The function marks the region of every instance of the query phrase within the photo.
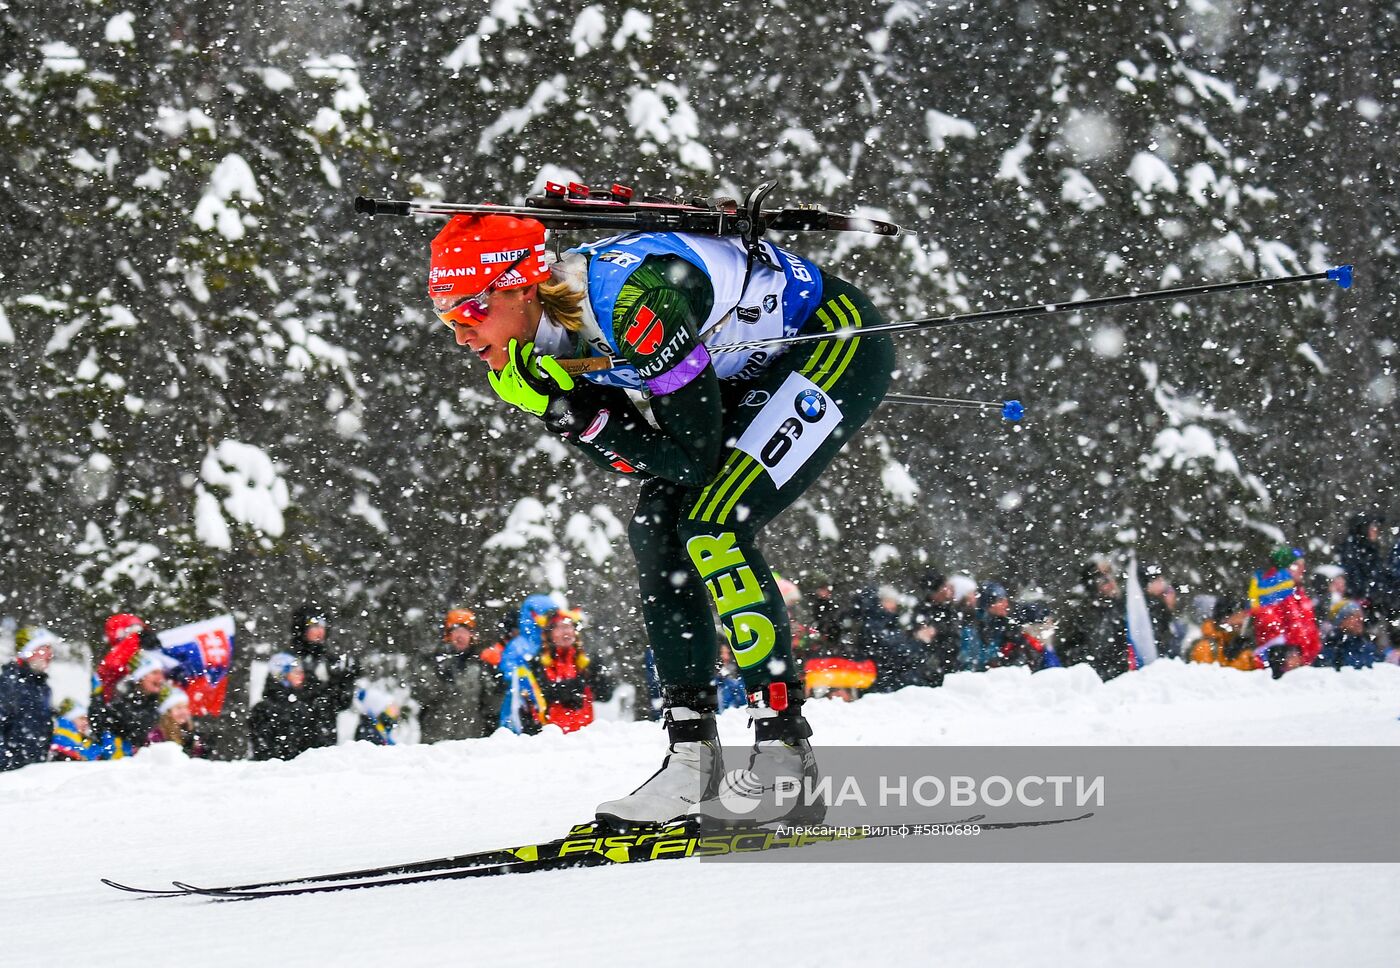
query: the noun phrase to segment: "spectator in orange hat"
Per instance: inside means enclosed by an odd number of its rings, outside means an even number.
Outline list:
[[[493,731],[500,698],[497,693],[495,672],[482,659],[475,612],[459,607],[448,610],[444,618],[442,640],[432,654],[418,668],[411,684],[412,696],[418,707],[421,742],[426,743],[481,737]]]

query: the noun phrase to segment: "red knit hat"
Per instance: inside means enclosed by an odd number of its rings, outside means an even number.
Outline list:
[[[136,615],[128,613],[118,613],[110,616],[106,621],[104,627],[104,633],[109,646],[115,646],[130,635],[141,632],[146,627],[146,623]]]
[[[487,288],[508,289],[531,285],[549,278],[549,272],[544,262],[545,244],[545,228],[539,221],[502,215],[473,216],[460,214],[453,217],[431,243],[429,297],[465,297],[477,294]],[[496,278],[522,255],[526,256],[507,277],[496,283]]]

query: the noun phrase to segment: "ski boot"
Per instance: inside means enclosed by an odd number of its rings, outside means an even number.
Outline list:
[[[770,825],[818,825],[825,819],[826,805],[815,792],[818,772],[815,756],[808,740],[813,731],[801,712],[803,700],[796,688],[777,681],[749,695],[749,715],[756,737],[747,768],[728,771],[720,782],[717,796],[706,799],[689,812],[692,820],[701,830]]]
[[[723,771],[722,751],[718,739],[715,715],[717,704],[713,690],[702,687],[666,690],[665,724],[669,741],[668,753],[659,770],[628,796],[600,804],[595,812],[599,825],[618,832],[655,828],[684,820],[695,805],[716,794]]]

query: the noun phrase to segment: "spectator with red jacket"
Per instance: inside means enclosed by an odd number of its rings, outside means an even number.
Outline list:
[[[143,649],[160,649],[160,641],[142,618],[130,613],[116,613],[107,618],[104,627],[104,636],[109,648],[95,670],[98,683],[95,689],[101,702],[108,703],[112,701],[119,683],[129,675],[138,661],[137,654]]]
[[[1251,581],[1249,592],[1257,653],[1276,679],[1295,667],[1312,664],[1321,650],[1321,642],[1313,602],[1304,590],[1305,563],[1300,549],[1282,546],[1270,553],[1270,566],[1256,572]]]
[[[581,648],[579,629],[581,614],[575,610],[558,608],[551,616],[543,631],[541,648],[535,660],[538,670],[538,681],[546,702],[546,722],[557,726],[566,733],[578,730],[592,723],[594,718],[594,694],[592,686],[591,658]]]

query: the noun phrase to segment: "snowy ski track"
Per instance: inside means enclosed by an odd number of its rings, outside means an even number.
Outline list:
[[[129,965],[493,964],[537,957],[574,965],[707,965],[766,960],[778,945],[784,963],[1000,965],[1390,965],[1400,947],[1396,865],[940,864],[713,865],[691,861],[450,882],[254,902],[135,898],[101,886],[99,875],[143,886],[164,886],[171,878],[217,884],[412,860],[552,837],[655,769],[663,738],[656,724],[601,722],[583,732],[381,749],[362,744],[314,751],[290,763],[199,763],[161,746],[116,763],[43,765],[0,775],[0,885],[4,964],[29,967],[96,959],[107,968]],[[1400,743],[1400,667],[1359,671],[1300,670],[1275,683],[1265,675],[1163,662],[1105,685],[1083,667],[1031,675],[1020,669],[951,677],[946,687],[809,706],[819,741],[831,744],[1072,744],[1364,745]],[[731,711],[720,724],[726,743],[744,742],[744,717]]]

